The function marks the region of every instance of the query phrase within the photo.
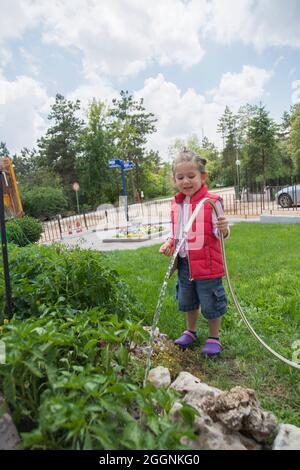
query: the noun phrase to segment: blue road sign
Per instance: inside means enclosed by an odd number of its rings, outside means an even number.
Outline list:
[[[124,208],[125,206],[125,213],[126,221],[130,220],[129,219],[128,214],[127,196],[126,181],[124,172],[125,170],[125,165],[123,161],[119,159],[113,159],[108,161],[109,167],[110,168],[112,168],[119,167],[121,171],[121,177],[123,189],[123,191],[125,198],[126,202]],[[130,162],[126,161],[125,163],[132,163],[134,162]],[[132,168],[128,168],[126,169],[130,169]]]
[[[116,167],[120,167],[122,164],[121,160],[117,159],[112,159],[114,160],[109,160],[108,163],[110,168]]]
[[[129,170],[135,168],[135,166],[134,162],[130,161],[125,161],[124,163],[123,161],[124,168],[125,170]]]

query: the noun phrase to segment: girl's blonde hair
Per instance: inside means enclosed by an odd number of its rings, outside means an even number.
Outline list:
[[[183,162],[190,162],[194,164],[196,166],[200,173],[206,173],[205,164],[206,166],[207,160],[203,158],[192,151],[187,149],[184,147],[179,153],[174,160],[172,164],[172,167],[173,175],[175,174],[176,168],[177,165]]]

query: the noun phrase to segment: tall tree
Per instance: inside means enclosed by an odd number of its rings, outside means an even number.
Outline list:
[[[300,103],[297,103],[293,108],[290,118],[290,129],[289,144],[289,148],[294,165],[296,174],[299,176],[300,174]]]
[[[6,145],[6,143],[1,141],[0,144],[0,157],[10,156],[9,155],[9,151]]]
[[[81,151],[80,156],[77,160],[76,166],[81,184],[81,197],[89,206],[95,206],[107,201],[114,202],[117,195],[117,188],[112,177],[112,171],[108,166],[108,160],[113,157],[107,129],[106,128],[106,118],[107,111],[103,102],[94,99],[89,107],[87,127],[83,130],[81,140]]]
[[[284,178],[287,176],[291,176],[294,172],[294,164],[290,147],[291,116],[293,111],[293,107],[291,107],[290,111],[285,111],[282,116],[280,125],[278,127],[277,137],[278,139],[278,147],[280,158],[280,176]]]
[[[221,135],[223,140],[223,149],[221,157],[221,162],[223,177],[223,183],[227,185],[236,184],[236,161],[238,157],[238,119],[236,115],[232,112],[228,106],[226,106],[225,110],[218,123],[217,130]]]
[[[109,111],[110,121],[109,127],[111,137],[114,147],[114,153],[115,157],[125,160],[132,160],[135,164],[135,169],[133,175],[134,184],[133,193],[135,189],[141,187],[143,171],[143,165],[146,153],[145,148],[148,136],[156,131],[155,123],[157,120],[153,113],[147,112],[143,104],[143,99],[136,100],[126,91],[121,91],[119,99],[114,99],[111,107]]]
[[[83,122],[80,118],[76,116],[76,112],[80,110],[80,100],[73,102],[66,99],[58,93],[48,118],[53,124],[48,129],[45,136],[38,141],[39,155],[39,165],[53,169],[61,178],[65,189],[70,195],[71,185],[77,178],[75,166],[76,156],[79,150],[80,137],[82,132]]]
[[[257,107],[257,111],[250,123],[248,136],[249,144],[247,147],[247,160],[246,164],[248,175],[252,181],[261,181],[265,186],[267,178],[273,177],[278,174],[279,164],[279,153],[276,138],[278,127],[273,119],[270,118],[268,113],[263,105],[261,104]]]
[[[12,156],[12,162],[14,166],[14,170],[18,179],[18,181],[22,183],[26,181],[34,171],[36,168],[36,154],[34,149],[30,150],[26,147],[21,150],[20,155],[16,154]]]

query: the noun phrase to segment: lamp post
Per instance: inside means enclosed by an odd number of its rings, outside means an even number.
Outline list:
[[[236,166],[237,174],[237,196],[239,200],[240,198],[240,160],[237,158],[235,162]]]

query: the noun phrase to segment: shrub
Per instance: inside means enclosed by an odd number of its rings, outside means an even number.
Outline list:
[[[139,343],[147,337],[141,325],[127,320],[119,320],[116,315],[109,315],[97,309],[75,313],[69,309],[62,313],[58,311],[44,312],[39,319],[31,318],[26,321],[14,320],[9,325],[5,325],[2,337],[6,344],[7,358],[5,366],[0,368],[0,384],[22,437],[22,448],[36,449],[183,449],[180,439],[185,435],[193,438],[191,423],[196,413],[187,405],[182,406],[182,420],[173,423],[168,414],[177,397],[176,391],[168,390],[156,390],[152,385],[142,389],[138,381],[130,376],[138,367],[128,347],[131,342]]]
[[[21,196],[24,210],[27,214],[40,219],[45,220],[65,211],[68,205],[68,202],[66,197],[63,193],[62,189],[51,187],[34,187],[31,189],[22,191]]]
[[[192,439],[191,422],[196,412],[184,404],[182,410],[182,419],[175,423],[167,416],[177,397],[176,392],[169,390],[156,390],[153,386],[141,387],[144,370],[131,353],[134,346],[150,338],[139,321],[135,321],[138,305],[116,272],[108,268],[105,256],[99,253],[78,248],[71,250],[59,245],[18,247],[11,245],[9,251],[15,315],[11,323],[5,322],[0,332],[0,339],[6,343],[6,363],[0,369],[0,388],[12,412],[13,418],[22,437],[22,448],[41,449],[182,449],[181,438],[185,435]],[[3,298],[3,280],[0,280],[0,303]]]
[[[134,312],[137,313],[140,308],[127,287],[116,272],[110,269],[105,261],[105,256],[98,252],[78,248],[71,250],[59,244],[48,246],[33,245],[23,248],[11,247],[9,254],[11,269],[11,276],[12,294],[17,317],[28,317],[32,315],[40,315],[38,306],[43,305],[50,307],[58,307],[62,309],[69,307],[81,310],[93,307],[104,308],[123,317]],[[0,304],[3,299],[3,292],[0,291]]]
[[[13,242],[17,245],[22,247],[32,243],[37,242],[40,238],[43,229],[42,225],[40,221],[32,217],[28,216],[25,216],[21,218],[9,219],[6,224],[7,234],[7,238],[9,242]]]

